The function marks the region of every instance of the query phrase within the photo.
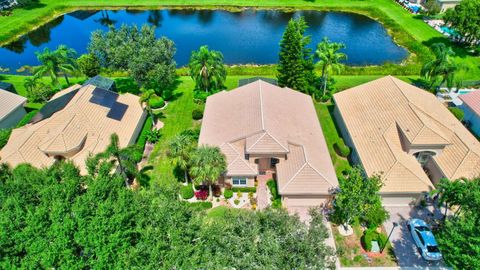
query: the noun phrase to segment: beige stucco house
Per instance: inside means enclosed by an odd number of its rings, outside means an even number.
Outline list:
[[[10,92],[6,90],[0,88],[0,129],[12,128],[12,127],[16,126],[19,121],[25,116],[26,112],[24,106],[28,100],[26,98]]]
[[[230,183],[235,186],[254,186],[254,181],[257,176],[264,174],[268,171],[273,171],[277,181],[279,191],[285,207],[308,206],[315,206],[323,204],[330,198],[338,183],[321,128],[310,96],[288,88],[282,88],[259,80],[251,83],[230,91],[224,91],[210,96],[207,100],[199,141],[199,145],[218,146],[226,157],[228,166],[223,181]]]
[[[34,123],[13,130],[8,142],[0,152],[0,161],[15,166],[21,163],[29,163],[36,167],[50,166],[58,160],[65,159],[71,160],[80,168],[82,173],[86,173],[85,160],[90,153],[95,154],[104,151],[110,142],[110,136],[114,133],[118,134],[120,147],[125,147],[135,142],[144,122],[146,114],[137,96],[130,94],[119,94],[90,85],[83,86],[75,85],[56,94],[45,107],[57,107],[58,111],[42,111],[34,119]]]
[[[448,9],[453,8],[461,2],[461,0],[436,0],[440,7],[441,12],[445,12]]]
[[[480,143],[449,111],[434,95],[391,76],[383,78],[349,89],[334,95],[335,107],[335,117],[347,144],[352,147],[352,160],[363,167],[367,175],[382,174],[384,184],[381,192],[385,205],[404,205],[417,201],[424,193],[433,189],[435,184],[442,178],[455,179],[463,177],[470,178],[480,175]]]

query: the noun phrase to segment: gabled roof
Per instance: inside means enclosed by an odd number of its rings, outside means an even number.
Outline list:
[[[385,185],[382,189],[383,192],[405,192],[428,191],[432,186],[421,166],[412,155],[407,154],[403,147],[406,142],[417,146],[436,147],[443,147],[443,152],[433,158],[446,178],[455,179],[461,177],[472,177],[480,174],[480,143],[432,94],[393,77],[389,76],[334,94],[335,103],[349,133],[365,171],[369,176],[381,172],[385,178]]]
[[[469,107],[470,107],[473,112],[475,112],[480,118],[480,90],[476,90],[467,94],[461,95],[459,97],[463,102],[465,104]]]
[[[14,166],[20,163],[29,163],[36,167],[49,166],[55,162],[54,156],[58,155],[70,159],[80,167],[82,173],[86,173],[85,160],[90,153],[96,154],[105,150],[110,141],[111,134],[116,133],[119,137],[119,147],[126,147],[134,140],[135,133],[145,116],[144,110],[138,101],[138,97],[131,94],[120,95],[91,85],[86,85],[79,89],[60,110],[56,111],[49,117],[38,122],[13,130],[8,142],[0,152],[0,160]],[[61,98],[73,92],[67,91],[55,99]]]
[[[24,97],[10,92],[6,90],[0,89],[0,120],[7,116],[8,115],[13,111],[19,107],[24,105],[26,103],[27,99]]]
[[[226,157],[229,165],[227,175],[233,175],[248,172],[250,167],[257,171],[257,165],[247,160],[244,155],[287,155],[287,160],[283,160],[277,164],[277,176],[280,194],[291,192],[295,194],[327,194],[330,189],[336,187],[338,183],[318,119],[310,96],[287,88],[282,88],[259,80],[228,92],[224,91],[210,96],[207,100],[199,141],[199,145],[205,145],[220,146]],[[300,170],[304,167],[311,167],[316,173],[312,175]],[[237,155],[232,154],[231,145],[236,151]],[[311,182],[307,185],[304,179],[309,178]],[[238,160],[244,160],[246,164],[242,163]],[[283,188],[288,183],[288,189]]]

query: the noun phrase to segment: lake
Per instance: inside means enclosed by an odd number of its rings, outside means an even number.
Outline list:
[[[155,25],[157,36],[165,36],[174,41],[177,49],[176,58],[178,66],[186,65],[192,51],[206,44],[212,49],[220,51],[224,54],[225,64],[272,64],[278,61],[279,43],[283,32],[289,20],[294,17],[304,16],[309,26],[307,33],[312,39],[311,47],[315,48],[317,43],[325,36],[334,41],[346,44],[344,51],[348,56],[347,65],[376,65],[388,62],[399,63],[408,56],[408,52],[394,42],[385,29],[379,22],[362,15],[352,13],[317,11],[301,11],[263,10],[247,9],[240,12],[233,12],[222,10],[165,9],[163,10],[112,10],[76,11],[57,18],[24,36],[18,40],[0,49],[0,66],[7,67],[13,72],[23,65],[38,65],[35,52],[47,47],[53,49],[62,44],[72,47],[80,54],[85,53],[92,32],[99,29],[108,30],[110,24],[117,27],[123,24],[136,24],[140,26],[144,24]]]

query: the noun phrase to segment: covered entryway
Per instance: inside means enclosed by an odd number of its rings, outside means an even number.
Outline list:
[[[271,173],[275,173],[275,166],[279,161],[279,159],[275,158],[257,158],[259,159],[255,159],[255,163],[259,164],[258,165],[258,170],[260,175],[263,175]]]

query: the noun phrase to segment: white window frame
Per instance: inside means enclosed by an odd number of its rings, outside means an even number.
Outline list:
[[[247,186],[248,178],[244,176],[235,176],[233,177],[232,178],[232,185],[235,186]],[[243,181],[244,179],[245,183],[246,184],[242,184],[241,181]],[[235,182],[237,179],[238,184],[235,184]]]

